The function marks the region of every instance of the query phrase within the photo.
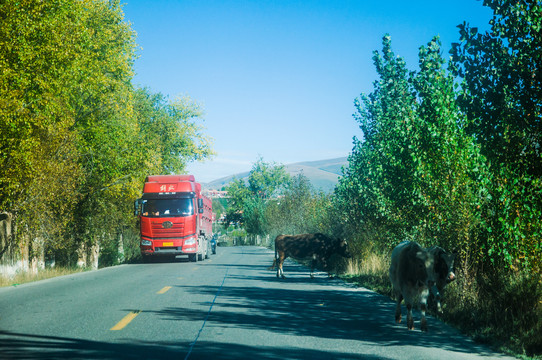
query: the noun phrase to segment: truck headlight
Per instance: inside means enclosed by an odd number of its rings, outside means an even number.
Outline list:
[[[187,239],[184,244],[185,245],[192,245],[196,244],[196,239],[194,238],[190,238],[192,239]]]
[[[152,242],[151,241],[142,239],[141,241],[141,245],[144,246],[151,246],[152,244]]]

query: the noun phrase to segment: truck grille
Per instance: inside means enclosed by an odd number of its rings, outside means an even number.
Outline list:
[[[173,223],[171,227],[169,228],[164,228],[162,224],[163,223],[154,223],[154,221],[151,225],[152,232],[155,237],[157,236],[166,235],[179,236],[183,236],[184,232],[184,224],[182,223]]]

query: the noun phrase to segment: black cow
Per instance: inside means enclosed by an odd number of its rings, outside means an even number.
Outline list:
[[[434,245],[426,250],[433,256],[434,262],[434,266],[433,268],[435,276],[435,283],[430,290],[430,294],[436,302],[437,310],[440,314],[442,312],[441,301],[441,295],[445,286],[456,279],[456,277],[453,271],[454,265],[455,255],[448,253],[442,248]]]
[[[401,323],[401,303],[404,298],[407,309],[407,326],[409,330],[415,329],[412,314],[412,307],[416,298],[419,298],[421,310],[421,331],[427,331],[427,324],[425,315],[430,287],[435,283],[434,264],[434,258],[428,251],[415,242],[411,242],[405,241],[396,246],[393,250],[391,256],[391,263],[389,271],[389,275],[392,286],[392,290],[397,300],[395,318],[397,323]]]
[[[317,262],[322,263],[324,268],[327,268],[327,262],[333,254],[337,254],[347,258],[351,257],[348,248],[347,241],[339,239],[333,239],[321,233],[313,234],[287,235],[280,235],[275,238],[275,258],[271,270],[277,265],[277,277],[282,277],[284,280],[283,265],[286,258],[291,257],[295,259],[305,259],[312,258],[310,276],[313,277],[313,271],[316,266]]]

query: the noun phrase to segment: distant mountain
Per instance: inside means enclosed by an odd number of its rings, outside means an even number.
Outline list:
[[[294,163],[285,165],[285,169],[291,176],[295,176],[301,173],[308,178],[312,185],[317,189],[327,192],[332,192],[338,181],[338,177],[342,175],[342,167],[348,165],[347,157],[342,157],[326,160]],[[244,172],[218,179],[208,183],[204,184],[204,188],[218,190],[228,184],[234,179],[248,179],[249,172]]]

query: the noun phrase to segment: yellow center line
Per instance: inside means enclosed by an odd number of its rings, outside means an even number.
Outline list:
[[[165,286],[165,287],[161,289],[161,290],[156,293],[158,294],[163,294],[172,288],[170,287],[172,286]]]
[[[131,312],[127,315],[119,322],[113,327],[109,330],[117,331],[115,330],[121,330],[131,322],[141,311],[142,310],[137,310]]]

